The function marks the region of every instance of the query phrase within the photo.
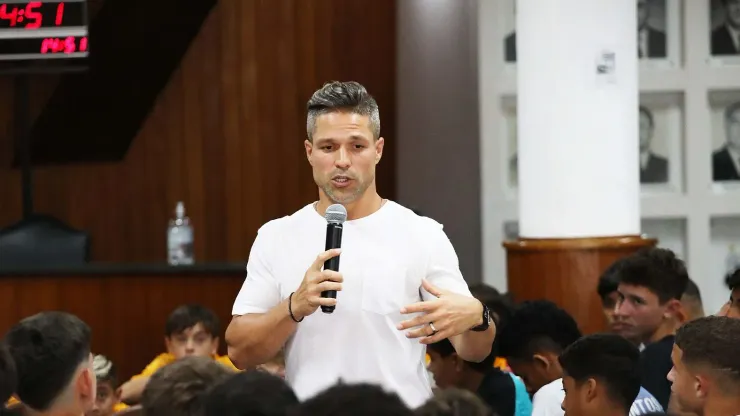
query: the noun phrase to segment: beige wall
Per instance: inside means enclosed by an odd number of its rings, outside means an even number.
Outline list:
[[[410,208],[416,208],[426,215],[442,223],[457,252],[463,274],[469,282],[482,281],[481,238],[481,218],[477,54],[477,0],[402,0],[397,2],[398,11],[397,38],[397,141],[397,192],[399,202]]]

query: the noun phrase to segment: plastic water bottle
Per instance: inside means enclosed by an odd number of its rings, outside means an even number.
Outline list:
[[[194,263],[193,252],[193,230],[189,219],[185,214],[184,203],[181,201],[177,203],[175,211],[175,217],[169,221],[167,236],[168,246],[168,263],[171,265],[189,265]]]
[[[740,267],[740,254],[737,253],[735,245],[731,244],[728,251],[726,258],[726,273],[729,274],[733,273],[736,269]]]

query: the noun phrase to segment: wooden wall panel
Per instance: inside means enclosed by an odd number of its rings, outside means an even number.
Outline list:
[[[92,260],[97,261],[143,262],[165,260],[165,230],[177,200],[183,200],[195,227],[195,252],[197,261],[245,260],[258,227],[269,219],[285,215],[316,199],[317,194],[301,143],[305,137],[305,104],[312,92],[327,80],[355,80],[364,84],[380,104],[383,135],[387,138],[386,154],[378,169],[378,186],[382,196],[395,197],[394,159],[395,119],[395,0],[221,0],[162,93],[124,160],[118,163],[75,165],[37,168],[34,175],[35,210],[53,215],[92,234]],[[11,121],[12,82],[6,77],[0,80],[0,131],[0,228],[21,218],[20,174],[8,166],[12,151]],[[54,76],[34,76],[34,106],[39,109],[54,83]]]

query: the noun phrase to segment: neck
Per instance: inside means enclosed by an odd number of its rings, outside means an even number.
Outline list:
[[[706,404],[702,410],[702,414],[708,416],[735,416],[740,414],[740,397],[732,396],[734,397],[713,397],[709,400],[707,400]]]
[[[475,371],[467,371],[464,375],[462,379],[462,383],[461,388],[468,390],[474,393],[479,389],[482,382],[486,374]]]
[[[379,210],[382,205],[383,201],[381,197],[378,194],[374,183],[368,187],[361,197],[350,203],[342,204],[347,209],[347,220],[354,220],[368,216]],[[319,214],[323,216],[327,208],[336,202],[332,201],[321,189],[319,192],[319,200],[316,206],[316,209]]]
[[[665,319],[658,328],[646,341],[648,344],[656,342],[670,335],[674,335],[676,330],[676,324],[675,320],[671,319]]]

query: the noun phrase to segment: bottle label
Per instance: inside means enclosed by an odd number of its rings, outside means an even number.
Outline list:
[[[172,226],[168,233],[168,262],[173,265],[194,264],[193,247],[193,234],[192,229],[188,226]]]

